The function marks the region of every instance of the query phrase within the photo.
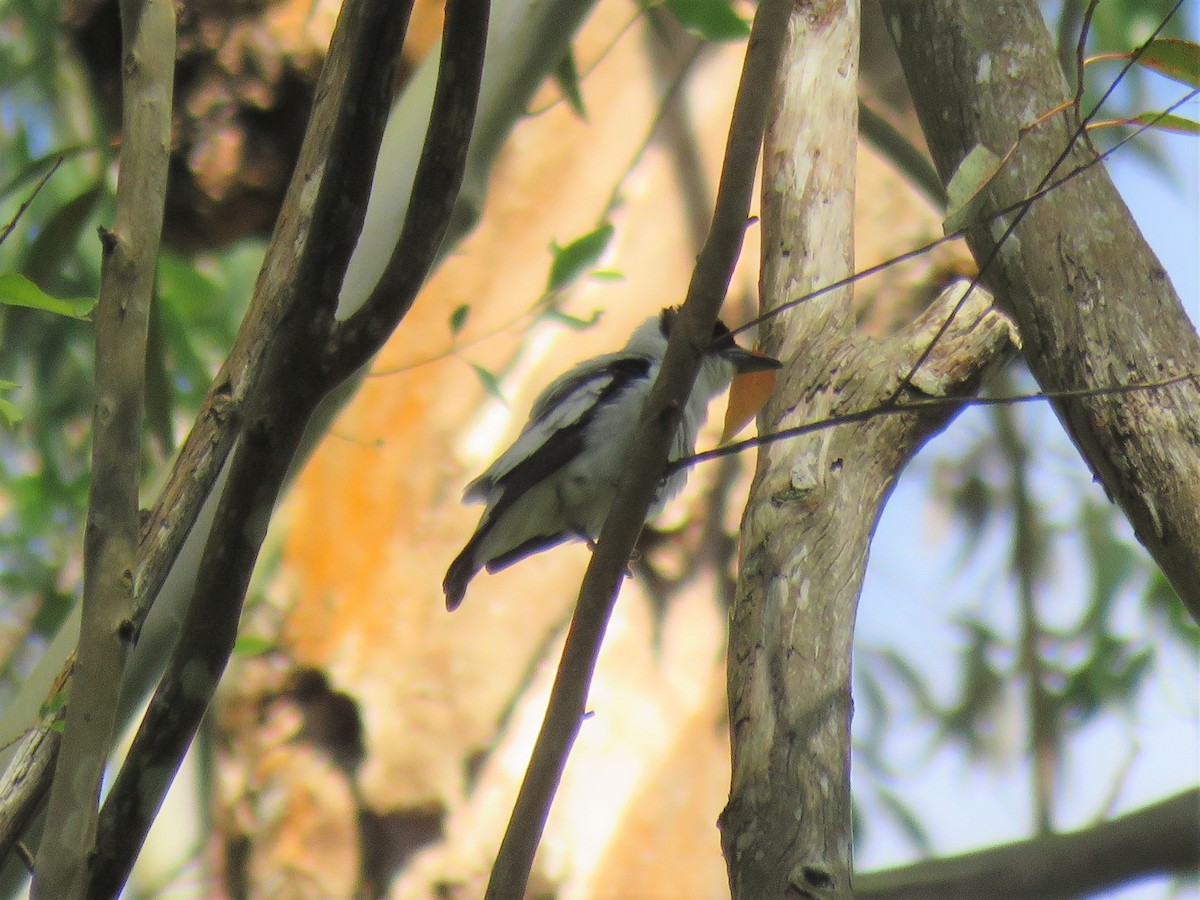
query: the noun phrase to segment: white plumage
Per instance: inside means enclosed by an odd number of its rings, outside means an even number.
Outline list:
[[[552,382],[535,401],[528,421],[518,438],[486,471],[466,487],[463,501],[487,504],[473,537],[449,568],[443,585],[448,609],[453,610],[461,603],[469,582],[482,568],[494,573],[531,554],[571,539],[596,540],[621,478],[642,410],[661,366],[675,309],[668,309],[640,324],[622,350],[585,361]],[[778,367],[778,361],[737,347],[726,327],[718,321],[712,346],[706,351],[669,454],[670,461],[691,455],[710,400],[727,388],[736,373]],[[686,483],[687,469],[681,469],[663,480],[647,517],[655,517]]]

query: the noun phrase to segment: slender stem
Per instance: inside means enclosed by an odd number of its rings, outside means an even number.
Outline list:
[[[84,546],[82,619],[74,681],[66,713],[65,728],[50,795],[47,821],[32,888],[34,897],[67,898],[84,896],[88,865],[96,834],[100,783],[112,741],[126,662],[136,634],[131,621],[140,526],[138,504],[147,333],[164,210],[170,136],[175,40],[175,12],[172,0],[122,0],[120,5],[124,83],[123,140],[112,231],[101,230],[103,270],[96,319],[96,381],[91,482]]]

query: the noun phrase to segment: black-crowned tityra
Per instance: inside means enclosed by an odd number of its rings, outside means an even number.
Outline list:
[[[534,553],[574,538],[594,542],[609,511],[643,408],[663,359],[676,309],[670,308],[640,324],[622,350],[586,360],[551,383],[535,401],[528,421],[518,438],[486,471],[466,487],[463,501],[487,504],[476,531],[449,568],[443,584],[449,611],[461,604],[469,582],[482,568],[494,573]],[[710,400],[727,388],[737,374],[780,367],[778,360],[738,347],[726,325],[717,322],[668,456],[671,461],[691,455]],[[662,479],[648,514],[652,518],[683,488],[688,473],[685,467]]]

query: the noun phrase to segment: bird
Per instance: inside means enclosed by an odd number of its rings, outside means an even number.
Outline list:
[[[586,360],[553,381],[534,402],[527,423],[512,445],[464,489],[463,502],[486,504],[475,532],[449,567],[443,583],[447,609],[453,611],[463,602],[469,582],[483,569],[493,574],[527,557],[575,538],[594,545],[617,490],[642,411],[661,366],[677,308],[670,307],[640,323],[622,349]],[[691,455],[710,400],[725,390],[737,374],[780,368],[779,360],[738,346],[727,326],[717,319],[670,449],[669,462]],[[654,518],[685,485],[688,468],[681,467],[661,479],[646,520]]]

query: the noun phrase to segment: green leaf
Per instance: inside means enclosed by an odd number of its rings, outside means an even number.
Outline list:
[[[964,619],[958,623],[967,633],[969,643],[962,650],[962,674],[960,682],[960,696],[953,706],[947,710],[942,720],[943,732],[960,740],[973,753],[987,753],[989,748],[986,735],[979,725],[997,708],[1009,679],[1007,673],[997,669],[991,659],[991,650],[1002,643],[1000,638],[989,625],[977,619]]]
[[[470,311],[469,305],[463,304],[456,308],[452,313],[449,319],[449,325],[452,336],[460,333],[464,327],[469,317]]]
[[[746,39],[750,33],[749,23],[736,13],[731,4],[725,0],[667,0],[666,5],[686,30],[708,41],[716,42],[740,40]]]
[[[37,181],[60,160],[65,160],[84,153],[96,151],[96,147],[89,144],[76,144],[57,149],[31,160],[0,186],[0,197],[7,196],[27,184]]]
[[[0,417],[8,427],[12,427],[19,423],[24,417],[20,409],[10,401],[0,397]]]
[[[551,75],[571,108],[581,120],[587,121],[587,115],[582,96],[579,76],[573,50],[569,48],[562,60]]]
[[[69,700],[70,692],[70,683],[67,682],[41,705],[39,712],[39,718],[43,719],[61,710]]]
[[[236,639],[233,650],[234,655],[243,657],[263,655],[274,650],[278,646],[276,641],[262,636],[254,635],[241,635]]]
[[[1115,530],[1116,522],[1109,506],[1089,501],[1080,509],[1079,522],[1091,577],[1091,596],[1083,627],[1102,633],[1108,629],[1108,619],[1114,602],[1122,589],[1143,570],[1133,549],[1119,538]]]
[[[1142,124],[1161,130],[1174,133],[1193,134],[1200,134],[1200,122],[1173,114],[1153,113],[1142,113],[1135,117],[1133,121]]]
[[[888,648],[879,652],[879,662],[910,694],[914,702],[922,713],[932,718],[940,718],[943,713],[924,677],[909,661],[893,649]]]
[[[603,310],[594,310],[589,318],[580,318],[564,312],[556,307],[549,307],[540,314],[539,318],[557,323],[575,331],[584,331],[593,327],[601,320]]]
[[[15,272],[0,273],[0,304],[37,309],[76,319],[86,319],[96,301],[90,298],[60,299],[47,294],[25,276]]]
[[[577,279],[585,272],[594,267],[609,245],[615,232],[614,226],[610,223],[605,223],[598,228],[574,240],[564,247],[552,244],[551,251],[554,256],[549,275],[547,287],[548,293],[560,290]]]
[[[475,363],[470,363],[472,368],[488,393],[503,403],[507,404],[498,380],[493,373]]]
[[[1137,61],[1141,65],[1169,78],[1194,88],[1200,87],[1200,44],[1185,40],[1172,38],[1157,38],[1149,43]]]
[[[974,218],[974,212],[982,191],[998,171],[1000,160],[993,152],[980,144],[976,144],[958,166],[947,187],[947,213],[944,224],[945,234],[951,234],[960,230]]]
[[[1162,620],[1174,635],[1193,650],[1200,651],[1200,629],[1187,611],[1177,593],[1158,567],[1152,567],[1149,580],[1144,592],[1143,601],[1149,610]]]

